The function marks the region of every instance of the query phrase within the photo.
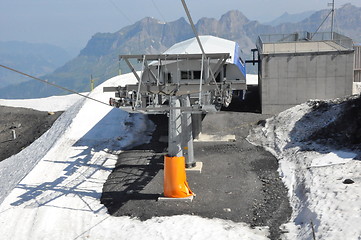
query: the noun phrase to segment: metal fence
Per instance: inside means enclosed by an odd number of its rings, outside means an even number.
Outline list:
[[[306,41],[310,42],[325,41],[332,41],[340,45],[345,48],[349,49],[353,49],[353,43],[352,39],[342,35],[335,32],[331,33],[332,32],[322,32],[318,33],[302,32],[296,32],[298,33],[286,34],[275,34],[261,35],[258,37],[257,44],[258,49],[262,49],[262,45],[266,43],[289,43]]]

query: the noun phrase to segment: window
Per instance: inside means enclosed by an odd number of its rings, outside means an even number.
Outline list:
[[[164,75],[164,82],[169,83],[173,82],[172,81],[172,77],[171,73],[168,73],[164,72],[163,75],[164,73],[163,77]]]
[[[186,79],[191,79],[192,77],[192,72],[190,71],[181,71],[181,79],[185,80]]]
[[[193,79],[200,79],[201,77],[201,71],[193,71]]]
[[[181,79],[184,80],[190,80],[194,79],[195,80],[199,80],[201,76],[201,71],[181,71]]]
[[[168,73],[168,83],[171,83],[172,81],[172,77],[171,73]]]

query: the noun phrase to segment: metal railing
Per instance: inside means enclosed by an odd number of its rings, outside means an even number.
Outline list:
[[[352,50],[353,48],[353,43],[352,39],[342,35],[335,32],[331,33],[332,32],[321,32],[317,33],[303,32],[297,32],[290,34],[268,34],[259,36],[256,44],[258,49],[262,49],[262,45],[269,43],[290,43],[307,41],[309,42],[328,41],[332,41],[347,49]]]

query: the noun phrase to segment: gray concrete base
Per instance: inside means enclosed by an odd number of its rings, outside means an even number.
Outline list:
[[[236,140],[235,135],[222,135],[224,136],[218,135],[213,135],[200,133],[196,139],[194,139],[194,142],[234,142]]]
[[[161,196],[159,197],[158,197],[157,201],[173,201],[171,202],[175,201],[190,202],[192,202],[194,197],[195,196],[191,196],[183,198],[172,198]]]
[[[201,173],[203,166],[203,162],[196,162],[196,163],[195,167],[190,168],[186,168],[186,171],[191,172],[197,172]]]

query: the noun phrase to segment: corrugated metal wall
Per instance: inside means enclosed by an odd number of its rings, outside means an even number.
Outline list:
[[[361,82],[361,45],[356,45],[358,46],[354,46],[355,52],[354,69],[354,82]]]

